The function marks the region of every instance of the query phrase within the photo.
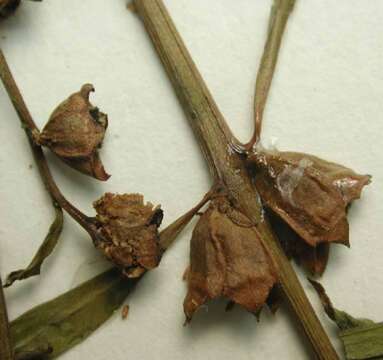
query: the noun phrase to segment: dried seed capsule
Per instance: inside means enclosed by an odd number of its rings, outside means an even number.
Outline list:
[[[300,258],[300,262],[317,274],[322,273],[326,266],[328,255],[328,243],[341,243],[349,246],[349,227],[347,219],[347,209],[351,202],[359,197],[364,186],[370,182],[370,176],[357,174],[352,170],[340,165],[323,160],[311,155],[301,153],[270,151],[262,149],[248,156],[248,162],[250,167],[255,169],[255,184],[265,206],[290,226],[299,237],[295,245],[298,250],[294,252],[294,256]],[[306,244],[299,244],[300,237]]]
[[[262,244],[257,231],[248,218],[239,211],[224,197],[220,197],[213,200],[207,210],[200,218],[193,232],[190,253],[190,269],[187,276],[188,286],[188,292],[184,302],[184,310],[187,321],[190,321],[195,311],[207,301],[222,296],[242,306],[252,313],[257,313],[263,306],[270,292],[277,280],[275,267]]]
[[[10,15],[16,10],[19,5],[21,1],[19,0],[0,0],[0,18],[4,18]]]
[[[311,155],[290,152],[264,151],[249,157],[249,161],[256,167],[255,183],[264,203],[268,207],[292,227],[309,245],[314,246],[323,242],[336,242],[348,245],[348,224],[346,216],[346,209],[352,200],[359,198],[363,186],[369,183],[370,177],[366,175],[359,175],[349,169],[339,165],[325,161]]]
[[[99,111],[99,109],[91,104],[89,100],[89,95],[94,89],[93,85],[87,84],[82,87],[80,91],[71,95],[68,99],[63,102],[55,109],[46,125],[37,140],[42,145],[49,147],[56,155],[70,166],[83,173],[103,181],[108,179],[109,175],[106,173],[99,157],[98,150],[101,146],[108,123],[107,115]]]
[[[106,193],[103,197],[94,203],[101,232],[103,240],[98,241],[95,246],[102,251],[109,260],[122,269],[125,275],[132,278],[138,277],[146,271],[154,268],[159,264],[160,258],[160,254],[158,228],[162,222],[163,213],[159,206],[155,207],[150,203],[144,204],[143,196],[139,194],[129,194],[119,195]]]

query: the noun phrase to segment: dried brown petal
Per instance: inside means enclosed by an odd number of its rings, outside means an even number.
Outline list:
[[[187,278],[188,282],[188,292],[184,302],[184,311],[188,322],[192,317],[195,311],[208,300],[223,296],[245,308],[254,314],[261,309],[277,279],[275,268],[260,240],[258,233],[249,219],[231,205],[229,201],[222,196],[213,200],[207,210],[200,218],[194,230],[191,241],[190,264],[190,270]]]
[[[255,183],[265,205],[284,220],[295,232],[311,246],[314,247],[321,243],[327,243],[331,242],[349,244],[349,231],[346,210],[351,201],[359,197],[363,186],[369,183],[370,177],[366,175],[359,175],[349,169],[339,165],[322,160],[314,156],[300,153],[269,151],[261,151],[249,156],[249,161],[256,169]]]
[[[21,1],[19,0],[0,0],[0,19],[3,18],[4,18],[10,15],[16,10],[19,5]]]
[[[94,91],[94,86],[87,84],[82,86],[80,91],[71,95],[68,99],[63,102],[55,109],[46,125],[37,140],[40,144],[48,147],[60,158],[70,166],[83,173],[104,181],[110,176],[106,173],[99,157],[98,150],[102,144],[108,123],[107,115],[99,111],[99,109],[91,104],[89,100],[90,92]]]
[[[119,195],[106,193],[103,197],[94,203],[103,240],[98,241],[95,245],[116,265],[122,269],[125,275],[132,278],[140,277],[147,270],[154,268],[158,265],[160,258],[160,254],[158,228],[162,220],[163,213],[159,206],[155,207],[150,203],[144,204],[143,196],[139,194],[129,194]]]

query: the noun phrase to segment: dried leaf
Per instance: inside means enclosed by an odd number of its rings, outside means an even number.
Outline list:
[[[42,244],[35,255],[31,262],[27,268],[10,273],[7,278],[6,283],[4,286],[5,287],[11,286],[16,280],[21,280],[26,279],[30,277],[35,276],[40,274],[42,264],[45,260],[53,251],[58,242],[59,237],[62,231],[63,225],[63,212],[61,208],[55,205],[56,216],[54,221],[50,227],[49,231]]]
[[[83,340],[108,319],[112,316],[115,310],[119,308],[138,280],[124,278],[118,269],[111,269],[54,299],[36,307],[22,315],[11,323],[11,334],[16,352],[26,352],[38,348],[52,347],[53,351],[47,358],[52,359],[74,346]]]
[[[139,194],[129,194],[119,195],[106,193],[103,197],[94,203],[103,239],[95,244],[105,255],[110,260],[116,265],[123,270],[123,273],[129,277],[138,277],[146,271],[154,268],[159,265],[160,257],[160,253],[158,229],[162,221],[163,213],[159,206],[155,207],[150,203],[144,204],[143,196]]]
[[[108,123],[107,115],[103,113],[96,107],[91,104],[89,100],[90,92],[94,91],[94,87],[90,83],[82,86],[80,91],[71,95],[68,99],[63,102],[55,109],[40,135],[36,135],[36,141],[42,145],[49,147],[56,155],[70,166],[85,174],[104,181],[110,176],[106,173],[99,157],[98,150],[102,144]]]
[[[338,310],[334,308],[322,285],[314,280],[310,279],[309,280],[317,292],[327,315],[335,322],[340,330],[339,336],[343,343],[345,351],[346,357],[349,360],[379,359],[383,359],[383,323],[376,323],[371,320],[355,318],[343,311]]]
[[[270,292],[277,280],[275,268],[260,240],[257,232],[250,220],[239,211],[224,197],[218,197],[211,202],[209,207],[199,220],[194,230],[191,241],[190,260],[190,271],[188,277],[188,292],[184,302],[184,310],[187,321],[190,321],[195,311],[208,300],[223,296],[245,308],[252,313],[257,313],[263,306]]]

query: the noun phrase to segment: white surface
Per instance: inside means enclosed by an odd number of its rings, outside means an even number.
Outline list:
[[[85,82],[92,82],[97,89],[91,100],[109,114],[110,124],[101,154],[107,171],[113,175],[106,184],[75,173],[49,155],[52,170],[65,196],[85,212],[93,215],[91,203],[105,192],[142,192],[149,201],[162,204],[165,211],[164,225],[195,204],[209,187],[210,179],[199,149],[160,63],[140,22],[125,9],[125,1],[87,0],[57,0],[34,3],[26,1],[14,17],[0,25],[0,41],[28,105],[38,125],[43,126],[53,108]],[[383,321],[382,295],[383,173],[381,159],[382,146],[383,86],[383,1],[338,0],[307,0],[299,1],[289,24],[266,112],[263,136],[266,142],[277,136],[279,148],[312,153],[373,175],[373,182],[350,211],[352,250],[339,246],[333,246],[329,266],[322,280],[335,305],[356,315]],[[182,327],[184,318],[182,305],[186,285],[180,280],[188,258],[189,227],[158,268],[145,278],[128,300],[130,311],[128,320],[122,321],[119,313],[87,340],[64,355],[61,359],[223,359],[309,359],[313,356],[304,346],[305,340],[284,308],[274,318],[264,311],[260,323],[240,308],[224,314],[224,301],[218,301],[196,315],[190,327]],[[167,5],[191,53],[230,125],[241,140],[247,140],[252,130],[252,100],[256,70],[261,55],[271,0],[165,0]],[[25,136],[4,90],[0,85],[0,167],[0,271],[2,275],[26,265],[42,240],[53,217],[53,212],[34,165]],[[59,246],[44,266],[42,276],[15,285],[6,292],[11,318],[69,289],[78,278],[75,274],[78,268],[99,258],[86,233],[66,215],[65,226]],[[334,326],[326,319],[311,288],[300,272],[305,288],[338,349]],[[97,260],[92,273],[99,273],[102,263]]]

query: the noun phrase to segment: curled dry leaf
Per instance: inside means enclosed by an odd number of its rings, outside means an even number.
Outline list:
[[[63,228],[63,212],[61,208],[55,205],[56,217],[50,228],[42,244],[33,258],[31,262],[25,269],[19,270],[13,272],[8,275],[6,283],[4,286],[5,287],[11,286],[16,280],[21,280],[26,279],[30,277],[35,276],[40,274],[41,268],[46,258],[52,253],[58,242],[61,233]]]
[[[158,228],[160,225],[163,217],[163,213],[159,206],[155,207],[150,203],[144,204],[143,196],[139,194],[129,194],[119,195],[106,193],[103,197],[94,203],[100,228],[99,228],[102,235],[101,239],[95,243],[95,246],[103,252],[105,256],[121,269],[126,276],[133,278],[141,276],[147,270],[155,268],[159,264],[161,249],[160,251]]]
[[[91,104],[89,100],[90,92],[94,91],[94,86],[87,84],[82,86],[80,91],[71,95],[68,99],[63,102],[55,109],[50,118],[40,135],[36,139],[39,144],[49,147],[56,155],[70,166],[83,173],[103,181],[107,180],[109,176],[105,171],[98,154],[98,150],[102,144],[108,123],[107,115],[103,113],[96,107]]]
[[[323,160],[311,155],[301,153],[272,151],[256,149],[248,158],[249,167],[255,168],[255,184],[266,207],[288,224],[293,230],[307,245],[301,243],[298,252],[301,261],[308,261],[308,265],[314,273],[322,273],[326,265],[328,254],[328,247],[324,244],[339,243],[349,246],[349,227],[347,219],[347,209],[353,200],[359,198],[363,187],[370,182],[370,176],[357,174],[352,170],[340,165]]]
[[[22,0],[0,0],[0,19],[3,18],[4,18],[10,15],[16,10],[19,5],[21,1]]]
[[[190,269],[187,277],[188,285],[188,292],[184,302],[184,310],[187,321],[190,321],[195,311],[206,301],[223,296],[253,313],[257,313],[263,306],[270,292],[277,280],[276,270],[263,245],[255,228],[249,219],[238,210],[224,197],[218,197],[211,202],[209,207],[199,220],[193,232],[191,241],[190,260]]]

